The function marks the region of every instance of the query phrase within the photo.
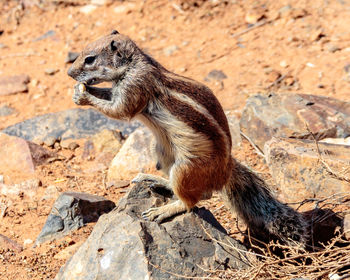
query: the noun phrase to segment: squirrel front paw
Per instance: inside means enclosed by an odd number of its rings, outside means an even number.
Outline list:
[[[72,98],[75,104],[80,105],[89,105],[88,93],[86,90],[86,85],[83,83],[79,83],[74,86],[74,93]]]

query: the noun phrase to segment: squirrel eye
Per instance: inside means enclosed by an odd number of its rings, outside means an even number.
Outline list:
[[[86,56],[84,63],[87,64],[91,64],[95,61],[96,57],[97,56],[88,56],[87,58]]]

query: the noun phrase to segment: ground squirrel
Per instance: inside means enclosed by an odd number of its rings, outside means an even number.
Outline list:
[[[92,43],[88,44],[68,71],[69,76],[78,81],[73,97],[74,102],[79,105],[91,105],[112,118],[128,120],[136,118],[140,120],[151,129],[157,140],[156,151],[158,159],[157,167],[162,170],[169,176],[169,180],[152,175],[140,174],[133,180],[134,182],[147,181],[156,182],[173,191],[180,200],[157,208],[152,208],[142,214],[145,219],[159,222],[176,214],[192,209],[199,200],[210,198],[213,191],[221,191],[230,207],[242,217],[252,231],[257,232],[262,231],[276,236],[287,244],[306,243],[306,223],[300,214],[288,206],[281,203],[273,197],[263,180],[235,160],[231,154],[231,137],[227,119],[219,102],[210,89],[203,84],[170,72],[143,51],[129,37],[114,32]],[[91,87],[102,82],[112,82],[112,88]]]

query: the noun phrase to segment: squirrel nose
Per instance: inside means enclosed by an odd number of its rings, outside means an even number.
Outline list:
[[[75,78],[76,74],[76,73],[75,69],[71,66],[68,70],[67,73],[70,77]]]

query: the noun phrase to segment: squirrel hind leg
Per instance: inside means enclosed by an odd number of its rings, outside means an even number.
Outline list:
[[[151,208],[146,211],[142,213],[142,217],[146,220],[153,221],[160,223],[167,219],[179,214],[183,213],[187,211],[187,207],[186,206],[181,200],[178,200],[174,202],[160,207]]]

